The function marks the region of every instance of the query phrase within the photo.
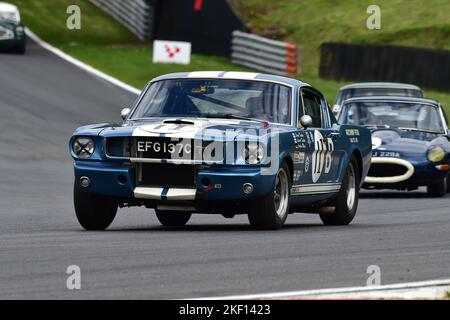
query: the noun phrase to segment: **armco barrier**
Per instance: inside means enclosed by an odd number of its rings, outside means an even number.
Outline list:
[[[355,81],[382,81],[411,83],[427,89],[433,89],[443,91],[450,91],[450,51],[390,45],[358,45],[338,43],[324,43],[321,48],[320,77],[324,79]]]
[[[300,50],[296,45],[289,43],[269,39],[256,35],[235,30],[232,34],[232,48],[231,52],[232,63],[248,67],[265,72],[285,76],[294,77],[300,73]]]
[[[152,27],[152,21],[153,9],[143,0],[88,0],[92,3],[106,12],[136,35],[140,40],[146,40],[151,37]]]

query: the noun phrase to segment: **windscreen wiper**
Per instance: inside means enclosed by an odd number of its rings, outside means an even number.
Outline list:
[[[407,131],[424,132],[427,133],[439,134],[443,132],[428,130],[424,129],[412,128],[400,127],[397,129]]]
[[[391,127],[387,125],[376,125],[369,124],[365,125],[362,125],[367,128],[384,129],[382,128],[386,129],[388,129]]]
[[[266,120],[256,119],[248,117],[231,114],[224,114],[219,113],[215,114],[208,114],[203,117],[210,118],[219,118],[234,119],[252,121],[264,123],[267,122]]]

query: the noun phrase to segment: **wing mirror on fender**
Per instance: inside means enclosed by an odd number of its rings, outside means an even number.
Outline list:
[[[121,110],[121,117],[124,121],[126,119],[130,112],[131,111],[130,108],[125,108]]]
[[[301,122],[302,127],[306,129],[312,126],[313,121],[311,116],[307,115],[303,115],[300,119],[300,124]]]

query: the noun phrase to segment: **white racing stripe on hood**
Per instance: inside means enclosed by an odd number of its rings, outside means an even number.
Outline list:
[[[179,120],[189,122],[185,124],[183,123],[178,124],[176,123],[166,123],[162,122],[145,125],[140,126],[133,131],[132,136],[143,137],[158,137],[162,135],[172,138],[180,138],[193,139],[202,131],[210,127],[221,125],[237,125],[241,121],[225,119],[186,119],[177,119]],[[166,119],[165,121],[176,120],[174,119]],[[194,124],[189,124],[190,122]]]

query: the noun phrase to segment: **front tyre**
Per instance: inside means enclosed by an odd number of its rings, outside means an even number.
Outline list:
[[[89,231],[94,230],[105,230],[113,221],[116,215],[118,207],[117,203],[106,197],[90,193],[83,190],[76,184],[74,186],[74,205],[77,218],[80,224],[84,229]]]
[[[447,183],[448,179],[446,178],[444,178],[439,181],[439,182],[432,185],[427,186],[427,191],[429,196],[432,197],[443,197],[447,192]]]
[[[15,46],[14,51],[16,54],[23,55],[26,53],[26,40],[22,40]]]
[[[24,55],[26,52],[26,46],[25,44],[21,44],[17,46],[15,50],[15,54],[16,53],[20,55]]]
[[[288,166],[284,163],[278,171],[276,177],[272,190],[267,196],[262,199],[259,199],[252,204],[249,209],[248,218],[251,225],[252,226],[258,229],[267,230],[271,230],[280,229],[284,224],[289,212],[290,202],[291,180]]]
[[[184,226],[189,221],[191,217],[191,213],[187,212],[177,211],[171,211],[155,210],[157,218],[162,225],[171,227]]]
[[[320,218],[325,225],[348,225],[353,219],[357,210],[359,198],[359,187],[358,166],[354,157],[352,157],[351,161],[348,163],[342,184],[339,192],[334,211],[320,213]]]

